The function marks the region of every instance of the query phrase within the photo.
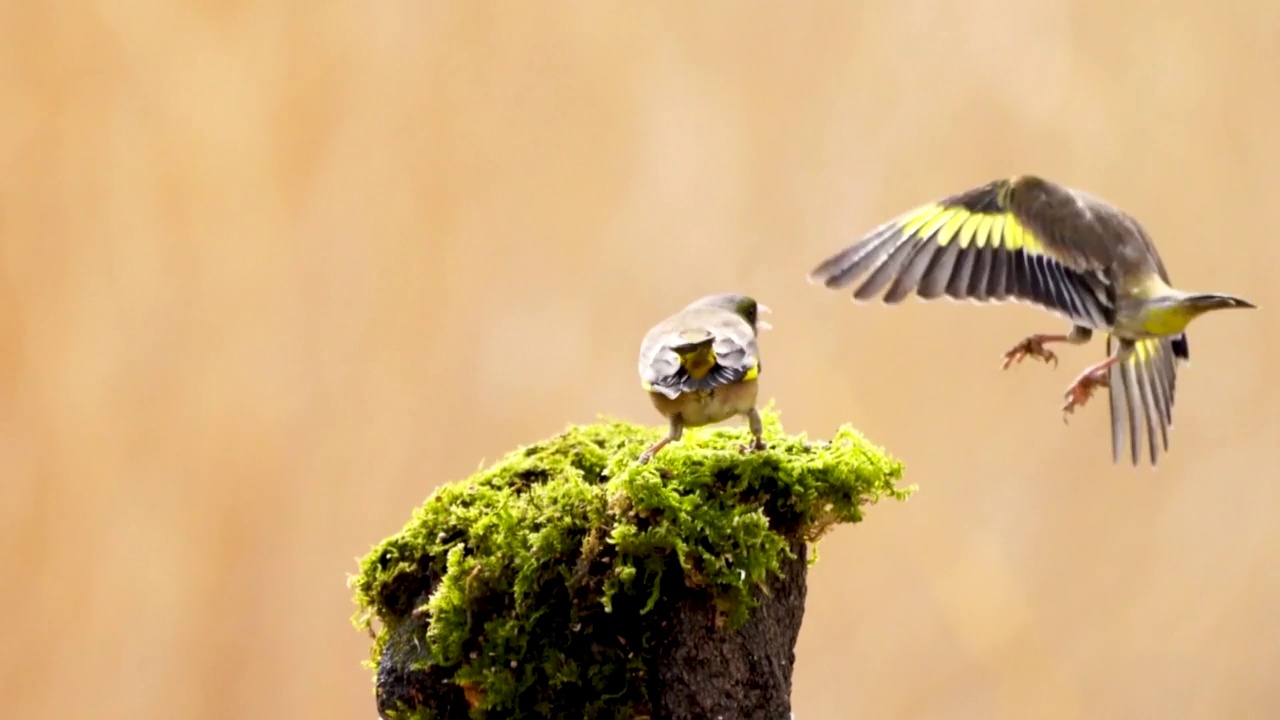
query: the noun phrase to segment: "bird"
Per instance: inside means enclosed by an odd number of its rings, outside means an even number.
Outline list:
[[[880,300],[892,306],[913,295],[927,302],[941,297],[985,303],[1008,301],[1030,303],[1069,320],[1069,332],[1030,334],[1003,355],[1003,369],[1030,356],[1057,366],[1056,354],[1045,346],[1055,343],[1085,345],[1096,330],[1106,332],[1106,358],[1083,369],[1064,392],[1063,420],[1089,400],[1096,388],[1110,388],[1112,462],[1119,464],[1127,429],[1132,465],[1140,465],[1140,421],[1145,424],[1149,458],[1154,468],[1161,450],[1168,453],[1177,371],[1190,358],[1186,327],[1193,319],[1214,310],[1257,307],[1242,298],[1221,293],[1189,292],[1175,288],[1147,229],[1133,216],[1099,197],[1030,173],[999,179],[920,205],[885,222],[822,261],[807,275],[810,282],[842,290],[865,276],[852,292],[854,301]]]
[[[669,421],[668,434],[645,450],[638,459],[638,464],[647,464],[666,444],[681,439],[684,429],[718,423],[738,415],[746,417],[753,440],[741,448],[744,452],[766,450],[761,417],[756,409],[758,376],[761,370],[761,359],[757,339],[758,330],[770,328],[769,324],[757,316],[772,311],[746,294],[724,293],[699,298],[651,328],[641,342],[638,367],[642,388],[647,391],[654,407]]]

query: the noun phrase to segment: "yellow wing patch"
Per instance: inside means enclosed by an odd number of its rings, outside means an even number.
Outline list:
[[[1136,342],[1134,345],[1134,351],[1132,355],[1129,359],[1129,364],[1143,364],[1158,351],[1157,341],[1148,339]]]
[[[903,236],[930,240],[945,247],[955,241],[961,248],[993,246],[1010,251],[1022,250],[1034,254],[1045,254],[1045,245],[1011,213],[990,214],[972,212],[964,208],[931,204],[920,207],[906,214],[901,221],[901,232]]]
[[[979,214],[971,214],[962,217],[962,222],[956,226],[954,232],[938,239],[939,244],[948,244],[954,239],[962,249],[971,245],[978,247],[974,242],[978,228],[983,222],[990,218]],[[985,234],[983,239],[985,243]]]
[[[930,219],[920,230],[918,234],[920,238],[928,238],[932,236],[952,218],[958,214],[957,210],[953,209],[943,209],[933,215]]]
[[[961,212],[957,212],[939,229],[935,238],[938,245],[945,245],[951,242],[961,228],[970,221],[976,220],[979,216]]]
[[[911,236],[916,235],[916,231],[923,225],[938,214],[943,209],[936,205],[931,204],[920,207],[906,214],[902,219],[902,234],[905,236]]]

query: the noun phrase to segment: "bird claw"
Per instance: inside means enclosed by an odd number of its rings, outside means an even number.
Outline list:
[[[1020,362],[1027,357],[1035,357],[1047,363],[1051,361],[1056,369],[1058,362],[1056,354],[1045,347],[1044,342],[1034,337],[1028,337],[1006,352],[1003,358],[1002,369],[1007,369],[1012,365]]]
[[[739,448],[740,453],[744,453],[762,451],[767,448],[767,444],[761,439],[757,438],[749,443],[740,445]]]
[[[1107,384],[1105,375],[1101,377],[1091,374],[1086,374],[1073,383],[1064,394],[1066,401],[1062,407],[1064,424],[1068,424],[1068,417],[1076,408],[1084,406],[1092,396],[1095,390]]]

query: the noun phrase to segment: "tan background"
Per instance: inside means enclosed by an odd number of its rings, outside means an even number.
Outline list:
[[[774,307],[763,393],[777,399],[789,429],[824,437],[849,420],[904,460],[920,493],[830,537],[813,572],[794,688],[798,718],[1214,718],[1280,716],[1280,545],[1276,389],[1277,314],[1280,3],[1066,2],[681,3],[202,2],[115,2],[0,4],[0,531],[6,578],[1,596],[0,715],[17,718],[371,718],[366,638],[352,629],[346,575],[369,546],[398,528],[433,486],[599,411],[658,424],[634,376],[638,340],[649,324],[706,291],[746,290]],[[1057,371],[1033,364],[1002,374],[998,355],[1026,333],[1064,325],[1029,308],[909,303],[896,309],[856,306],[803,280],[823,255],[912,203],[1017,172],[1036,172],[1102,194],[1146,221],[1179,285],[1244,294],[1262,310],[1213,316],[1192,328],[1193,366],[1182,376],[1172,452],[1158,471],[1111,466],[1103,401],[1064,427],[1057,408],[1066,383],[1103,348],[1065,349]]]

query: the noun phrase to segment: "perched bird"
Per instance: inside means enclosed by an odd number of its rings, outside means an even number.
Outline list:
[[[757,383],[761,363],[757,340],[757,328],[766,329],[769,323],[757,319],[758,313],[767,313],[770,309],[747,296],[736,294],[721,294],[701,298],[653,327],[641,342],[638,367],[643,389],[649,392],[653,405],[669,422],[669,433],[645,451],[637,461],[646,464],[664,445],[680,439],[685,428],[717,423],[738,415],[746,416],[754,441],[742,450],[763,450],[766,446],[762,438],[762,421],[756,409]]]
[[[1073,325],[1068,334],[1031,334],[1004,354],[1004,368],[1029,356],[1058,363],[1048,343],[1086,344],[1095,329],[1107,331],[1107,358],[1085,369],[1065,391],[1064,417],[1086,402],[1097,387],[1110,387],[1113,462],[1119,462],[1127,423],[1133,465],[1140,463],[1139,421],[1144,420],[1151,462],[1155,466],[1160,446],[1167,452],[1178,363],[1190,360],[1185,327],[1195,318],[1211,310],[1256,307],[1241,298],[1215,293],[1189,293],[1174,288],[1150,236],[1136,219],[1099,198],[1032,175],[997,180],[918,207],[887,222],[824,261],[808,275],[811,282],[842,289],[867,274],[851,295],[862,302],[882,293],[882,302],[895,304],[912,294],[929,301],[942,296],[979,302],[1020,301],[1032,303],[1066,317]]]

